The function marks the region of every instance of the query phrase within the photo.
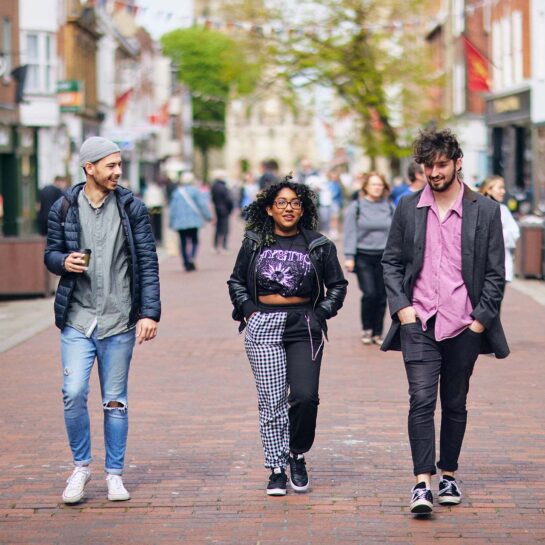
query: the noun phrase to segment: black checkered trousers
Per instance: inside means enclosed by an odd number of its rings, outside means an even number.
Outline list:
[[[257,312],[248,321],[245,337],[245,348],[254,375],[258,396],[258,402],[260,433],[265,456],[265,468],[286,467],[290,449],[290,436],[288,410],[287,354],[285,344],[286,322],[288,318],[288,312]],[[318,375],[323,344],[319,339],[313,344],[309,329],[308,346],[308,362],[317,367],[316,372]],[[310,412],[313,416],[310,423],[304,427],[313,429],[306,431],[311,439],[303,441],[310,447],[314,438],[315,414],[319,403],[316,390],[314,404],[316,410]]]

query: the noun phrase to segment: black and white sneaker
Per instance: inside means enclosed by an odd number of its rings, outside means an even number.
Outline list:
[[[267,487],[267,495],[276,496],[282,496],[286,495],[287,491],[287,476],[283,468],[277,467],[272,470]]]
[[[307,491],[309,487],[309,479],[305,459],[303,454],[291,455],[289,456],[290,476],[290,483],[292,488],[295,492],[302,493]]]
[[[444,505],[456,505],[460,503],[462,495],[459,487],[454,477],[443,475],[439,483],[439,487],[438,500],[439,504]]]
[[[412,494],[410,508],[410,512],[418,515],[425,514],[430,514],[433,510],[433,497],[430,489],[427,487],[425,482],[419,482],[411,491]]]

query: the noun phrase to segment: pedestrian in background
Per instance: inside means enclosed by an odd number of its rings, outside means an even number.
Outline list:
[[[426,184],[426,182],[422,166],[413,161],[411,161],[407,170],[407,175],[409,182],[408,187],[404,184],[397,187],[404,188],[393,198],[394,205],[397,206],[401,198],[408,194],[417,192],[424,188]]]
[[[287,176],[284,181],[262,192],[249,207],[245,236],[228,284],[230,296],[234,307],[233,318],[241,322],[240,331],[246,327],[245,346],[255,379],[258,395],[260,431],[265,455],[265,466],[271,470],[267,491],[267,495],[285,495],[287,482],[286,468],[289,463],[291,488],[297,492],[306,492],[310,485],[304,456],[310,449],[314,441],[319,398],[318,389],[324,339],[327,331],[326,320],[335,316],[343,304],[347,285],[333,243],[315,230],[318,220],[314,194],[306,184],[294,183]]]
[[[308,183],[308,178],[320,175],[319,172],[313,165],[310,159],[305,156],[300,162],[300,168],[298,172],[296,177],[296,181],[300,183]]]
[[[279,180],[278,175],[279,166],[277,161],[274,159],[269,159],[261,162],[260,167],[261,171],[261,175],[258,179],[257,183],[260,190],[266,189],[272,185],[276,184]]]
[[[165,189],[153,180],[146,180],[143,196],[143,201],[149,213],[152,230],[156,243],[162,244],[162,236],[163,210],[166,203],[165,193]]]
[[[462,494],[455,476],[467,422],[466,404],[470,378],[479,353],[494,353],[497,358],[504,358],[510,353],[498,314],[505,283],[504,248],[501,230],[501,216],[498,204],[472,191],[462,181],[462,151],[454,134],[448,130],[430,129],[420,133],[413,146],[414,160],[423,165],[427,183],[423,191],[402,197],[396,209],[382,262],[392,321],[391,327],[382,346],[382,350],[402,350],[409,387],[410,401],[408,428],[416,484],[411,492],[410,511],[416,514],[428,514],[434,509],[430,477],[436,473],[434,415],[439,387],[441,404],[440,457],[436,467],[441,470],[438,497],[439,504],[454,505],[461,503]]]
[[[180,241],[180,247],[183,265],[186,271],[190,272],[196,270],[195,261],[199,243],[199,230],[204,224],[212,219],[205,194],[195,187],[195,175],[191,172],[184,172],[181,176],[180,182],[176,190],[172,192],[169,207],[169,222],[170,228],[178,232]]]
[[[87,403],[91,371],[97,358],[104,416],[105,467],[109,501],[127,500],[131,498],[122,481],[128,428],[128,374],[136,336],[140,343],[155,338],[161,311],[159,292],[158,261],[148,213],[144,204],[129,191],[119,186],[121,171],[121,153],[116,144],[102,137],[91,137],[81,145],[80,162],[85,174],[86,181],[71,188],[64,198],[57,201],[50,211],[45,263],[50,272],[61,276],[55,298],[55,323],[61,331],[61,353],[64,382],[63,395],[65,424],[75,467],[67,482],[61,499],[69,505],[83,500],[86,485],[91,477],[90,464],[92,460],[90,426]],[[90,256],[81,250],[90,249]]]
[[[214,248],[219,254],[222,250],[228,252],[229,218],[234,208],[233,198],[230,191],[227,186],[225,172],[218,170],[213,174],[214,181],[211,190],[211,196],[215,211],[216,221],[216,226],[214,240]]]
[[[328,183],[332,197],[330,220],[330,224],[329,237],[334,241],[338,240],[339,232],[339,225],[341,213],[344,203],[343,187],[341,183],[339,170],[334,169],[328,172]]]
[[[384,176],[376,172],[370,172],[363,175],[361,189],[357,200],[352,201],[347,210],[344,222],[344,243],[345,267],[350,272],[356,272],[359,288],[362,293],[360,308],[360,315],[362,326],[361,342],[365,345],[375,344],[382,345],[383,325],[386,308],[386,293],[381,262],[393,216],[393,206],[388,200],[389,185]]]
[[[516,221],[507,206],[503,202],[505,198],[506,192],[504,179],[500,176],[494,175],[486,178],[479,187],[479,192],[483,195],[488,196],[500,204],[502,230],[505,248],[505,277],[507,282],[512,282],[514,274],[514,255],[516,243],[520,236],[520,230]]]
[[[53,183],[42,188],[39,193],[39,209],[37,219],[39,231],[42,236],[47,236],[48,222],[48,218],[50,210],[54,203],[63,196],[69,186],[66,179],[64,176],[55,176]]]
[[[246,172],[243,177],[243,184],[241,188],[240,203],[241,216],[244,218],[245,216],[244,209],[254,201],[259,191],[259,186],[254,176],[251,172]]]

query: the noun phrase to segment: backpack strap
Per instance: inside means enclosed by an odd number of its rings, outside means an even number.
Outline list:
[[[60,213],[61,223],[64,223],[66,219],[69,207],[70,207],[70,203],[66,196],[63,196],[63,200],[62,200]]]

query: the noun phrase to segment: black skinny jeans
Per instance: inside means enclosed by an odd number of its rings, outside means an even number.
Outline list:
[[[359,287],[362,293],[361,302],[361,320],[363,330],[372,330],[372,336],[381,336],[383,331],[383,325],[386,308],[387,297],[383,277],[383,270],[381,262],[382,258],[382,253],[378,254],[374,253],[358,252],[356,256],[356,271]]]
[[[410,405],[408,421],[408,429],[415,475],[426,473],[436,474],[436,467],[434,414],[436,405],[438,383],[439,387],[442,412],[440,438],[440,457],[437,468],[447,471],[456,471],[467,422],[466,400],[469,389],[469,383],[479,351],[482,335],[467,329],[454,338],[439,341],[435,341],[434,330],[435,321],[433,317],[428,324],[428,331],[422,331],[421,321],[401,326],[401,346],[409,385]]]

